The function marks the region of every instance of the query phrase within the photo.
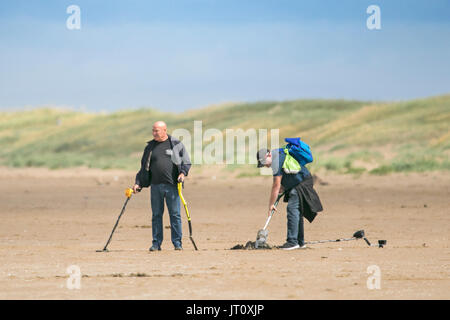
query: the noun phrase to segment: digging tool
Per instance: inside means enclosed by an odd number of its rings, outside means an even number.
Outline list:
[[[108,252],[107,246],[108,246],[112,238],[114,232],[118,224],[120,219],[124,212],[128,202],[132,195],[134,189],[128,188],[125,190],[125,194],[127,198],[125,202],[118,218],[113,228],[108,240],[106,244],[102,250],[96,250],[96,252]],[[136,191],[140,192],[141,188]]]
[[[268,233],[267,228],[270,221],[275,211],[275,208],[271,210],[271,212],[262,230],[261,228],[257,233],[257,238],[255,244],[255,248],[262,247],[266,242],[268,237]],[[279,194],[274,204],[274,207],[276,207],[277,206],[279,201],[281,198],[285,193],[284,192],[280,194]]]
[[[370,242],[365,236],[364,230],[360,230],[355,232],[351,238],[344,238],[332,240],[321,240],[305,242],[305,244],[314,244],[330,242],[334,242],[349,241],[363,239],[368,245],[369,246],[375,246],[381,248],[383,248],[385,244],[386,246],[387,241],[385,240],[378,240],[378,245],[372,244]]]
[[[178,182],[177,186],[179,195],[185,209],[186,215],[187,215],[189,230],[189,237],[196,251],[199,249],[197,247],[192,236],[192,228],[190,215],[187,206],[187,204],[182,194],[182,192],[183,182]]]

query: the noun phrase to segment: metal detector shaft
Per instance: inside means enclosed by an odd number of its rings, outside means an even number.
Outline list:
[[[268,235],[267,228],[270,221],[281,198],[285,193],[284,191],[283,193],[279,194],[278,195],[276,200],[274,204],[274,208],[272,209],[266,222],[263,228],[263,229],[258,230],[255,246],[256,249],[265,244],[267,240]]]
[[[198,251],[198,249],[192,236],[192,227],[191,222],[192,221],[188,220],[189,231],[190,235],[189,237],[196,251],[197,249]]]
[[[107,247],[109,244],[112,238],[114,232],[118,224],[120,219],[124,212],[128,202],[131,197],[133,193],[133,189],[129,188],[128,187],[125,191],[125,194],[127,198],[125,202],[117,220],[110,235],[106,244],[103,250],[95,250],[98,252],[105,252],[107,251]],[[141,188],[139,188],[135,190],[138,192],[142,191],[141,190]]]
[[[104,248],[103,247],[103,251],[106,251],[109,244],[112,238],[114,232],[118,224],[120,219],[124,212],[127,204],[130,198],[128,196],[125,202],[118,218],[114,226],[107,242]]]
[[[266,230],[267,227],[275,211],[275,209],[272,209],[272,210],[262,230]],[[279,194],[274,204],[275,208],[278,205],[279,201],[284,194],[284,192],[280,194]]]
[[[315,244],[322,243],[333,242],[348,241],[357,240],[360,238],[356,238],[355,237],[351,238],[346,238],[331,240],[324,240],[310,241],[304,243],[306,244]]]

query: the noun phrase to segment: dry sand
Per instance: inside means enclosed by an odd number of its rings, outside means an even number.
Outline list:
[[[185,215],[182,209],[184,239],[182,252],[174,251],[170,239],[170,229],[166,228],[161,252],[148,252],[151,241],[151,218],[148,189],[132,197],[109,247],[110,253],[96,253],[97,249],[103,248],[125,200],[124,191],[134,180],[134,172],[79,169],[61,170],[1,168],[0,173],[0,257],[0,299],[384,299],[450,299],[450,262],[449,239],[450,173],[439,173],[360,177],[329,175],[320,176],[328,185],[315,185],[325,209],[312,224],[305,221],[306,240],[332,239],[351,236],[355,230],[364,229],[369,240],[387,239],[386,248],[368,247],[363,240],[312,245],[307,250],[228,250],[233,246],[255,240],[257,231],[265,224],[271,177],[233,179],[193,167],[184,192],[192,218],[194,237],[200,250],[195,252],[189,240]],[[286,233],[286,204],[282,202],[269,227],[269,244],[280,245],[284,242]],[[72,265],[79,266],[82,274],[80,289],[67,289],[67,268]],[[377,265],[381,272],[381,288],[369,290],[367,286],[367,267]],[[163,225],[170,225],[166,209]]]

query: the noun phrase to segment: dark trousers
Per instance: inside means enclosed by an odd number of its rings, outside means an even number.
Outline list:
[[[303,216],[299,208],[300,203],[300,199],[296,188],[293,188],[289,193],[289,198],[287,208],[287,242],[290,243],[296,244],[298,243],[301,247],[304,243],[304,223]]]

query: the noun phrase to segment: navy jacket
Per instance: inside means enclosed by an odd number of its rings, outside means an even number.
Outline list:
[[[317,193],[313,187],[313,180],[311,176],[302,181],[296,186],[294,188],[296,189],[300,199],[299,208],[300,211],[307,220],[311,223],[314,219],[316,217],[317,213],[323,211],[323,208],[319,197]],[[289,202],[289,192],[285,192],[284,202]]]
[[[182,173],[187,176],[191,166],[190,158],[184,146],[181,141],[169,135],[168,136],[170,147],[173,151],[172,158],[172,162],[176,165],[177,171],[177,176]],[[143,188],[151,186],[151,175],[150,171],[152,151],[156,143],[154,139],[147,142],[147,146],[145,147],[141,161],[141,167],[139,171],[136,175],[135,184],[136,184]]]

